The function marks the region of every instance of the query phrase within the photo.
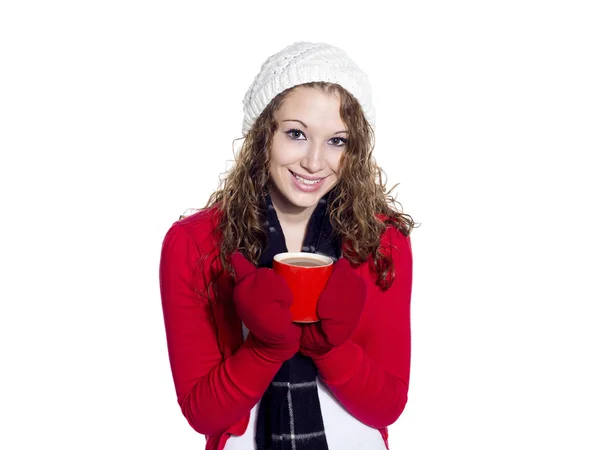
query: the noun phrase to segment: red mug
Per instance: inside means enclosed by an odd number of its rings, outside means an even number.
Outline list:
[[[286,252],[275,255],[273,259],[273,270],[286,280],[293,294],[293,302],[290,308],[293,322],[304,323],[310,323],[319,321],[317,314],[317,302],[333,270],[333,260],[327,256],[305,252]]]

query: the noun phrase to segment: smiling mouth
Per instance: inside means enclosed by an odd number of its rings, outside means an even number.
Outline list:
[[[299,181],[304,184],[309,186],[318,184],[326,177],[315,179],[316,180],[311,180],[303,177],[290,170],[290,173]]]

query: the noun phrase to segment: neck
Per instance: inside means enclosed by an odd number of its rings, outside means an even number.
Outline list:
[[[287,203],[275,187],[268,190],[279,221],[282,226],[284,225],[295,228],[301,228],[306,227],[312,214],[316,207],[316,205],[306,208],[299,207],[288,202]]]

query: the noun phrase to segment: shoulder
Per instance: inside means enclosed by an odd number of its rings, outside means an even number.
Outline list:
[[[218,226],[221,214],[217,206],[213,206],[199,211],[191,215],[181,219],[173,223],[167,232],[164,240],[164,244],[171,241],[185,242],[189,244],[193,243],[198,249],[206,249],[217,245],[215,238],[215,232]]]
[[[209,208],[203,209],[191,215],[181,219],[174,223],[174,225],[180,226],[193,236],[200,236],[212,232],[218,225],[220,220],[221,214],[219,207],[216,205]]]
[[[381,236],[380,243],[383,248],[394,249],[394,250],[411,252],[411,245],[410,236],[403,233],[396,225],[397,223],[394,218],[384,214],[376,214],[376,217],[386,225],[385,229]]]
[[[211,207],[179,220],[173,223],[164,237],[161,249],[160,266],[161,279],[177,278],[186,273],[190,283],[205,279],[205,274],[209,274],[214,261],[218,264],[218,255],[220,250],[219,237],[215,232],[219,222],[220,214],[217,207]],[[204,276],[199,276],[199,271]]]
[[[390,270],[386,275],[386,282],[388,282],[397,289],[401,286],[410,286],[412,283],[413,261],[413,257],[410,236],[404,234],[398,222],[391,218],[387,221],[384,220],[386,227],[381,235],[379,252],[391,263]],[[372,267],[373,271],[376,268]]]
[[[177,279],[184,279],[188,283],[196,287],[198,291],[203,292],[207,277],[211,276],[211,270],[215,263],[218,264],[218,258],[220,247],[215,231],[218,224],[219,214],[216,208],[208,208],[200,211],[192,215],[174,222],[165,235],[162,245],[160,263],[160,271],[161,283],[166,283],[170,280]]]

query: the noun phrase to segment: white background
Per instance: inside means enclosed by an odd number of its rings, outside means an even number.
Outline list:
[[[422,225],[413,234],[415,272],[412,309],[413,353],[409,404],[390,432],[391,449],[600,449],[598,342],[599,263],[598,164],[591,159],[600,151],[600,18],[593,1],[472,1],[358,2],[327,1],[275,2],[79,1],[30,2],[14,0],[0,5],[1,295],[0,447],[4,449],[60,448],[65,449],[201,449],[205,438],[192,430],[178,410],[168,362],[158,284],[158,264],[162,240],[168,228],[187,207],[202,207],[233,158],[233,140],[241,136],[242,97],[266,57],[297,40],[324,41],[344,49],[371,78],[377,112],[376,156],[405,209]]]

